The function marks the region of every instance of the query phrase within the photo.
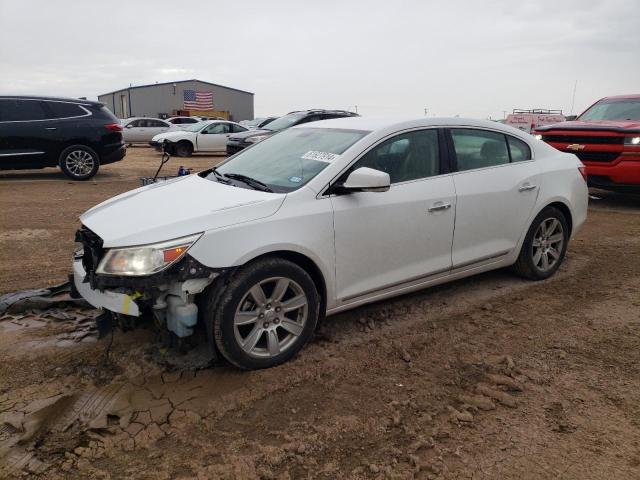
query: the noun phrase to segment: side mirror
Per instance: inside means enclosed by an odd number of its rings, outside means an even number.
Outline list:
[[[390,190],[390,177],[388,173],[366,167],[362,167],[351,172],[345,181],[341,186],[341,190],[348,192],[384,192]]]

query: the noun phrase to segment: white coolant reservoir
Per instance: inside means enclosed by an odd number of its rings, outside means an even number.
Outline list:
[[[185,303],[180,296],[168,295],[166,300],[168,305],[167,312],[167,328],[181,338],[192,335],[193,333],[193,328],[197,322],[198,307],[193,303]]]

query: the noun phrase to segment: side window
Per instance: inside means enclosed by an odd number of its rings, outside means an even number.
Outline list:
[[[457,166],[459,171],[463,171],[505,164],[509,163],[509,155],[505,135],[499,133],[474,129],[452,129],[451,134],[457,161]]]
[[[57,102],[46,102],[46,104],[51,113],[50,118],[70,118],[84,116],[88,113],[79,106],[79,105],[71,103]]]
[[[186,118],[181,120],[181,123],[189,124],[198,123],[198,120],[193,118]]]
[[[243,132],[248,130],[248,129],[239,125],[232,125],[232,132],[235,133]]]
[[[35,100],[9,99],[0,100],[0,121],[18,121],[43,120],[47,118],[47,115],[44,108],[43,102]]]
[[[423,130],[410,132],[393,137],[380,144],[365,154],[349,171],[362,167],[368,167],[388,173],[392,184],[412,180],[434,176],[439,174],[439,153],[438,134],[436,129]]]
[[[523,141],[511,136],[507,136],[508,145],[512,162],[531,160],[532,157],[530,147]]]
[[[212,134],[219,134],[228,133],[229,129],[227,124],[219,123],[215,123],[207,127],[203,133]]]
[[[145,125],[145,120],[139,119],[137,120],[135,120],[130,123],[131,127],[138,127],[136,128],[144,127]]]

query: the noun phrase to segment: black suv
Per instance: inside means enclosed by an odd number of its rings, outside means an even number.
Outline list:
[[[126,152],[119,120],[101,103],[86,100],[46,97],[0,96],[0,169],[29,169],[59,166],[66,175],[75,180],[87,180],[96,174],[100,165],[115,162],[124,158]]]
[[[238,134],[234,134],[227,142],[227,154],[232,155],[245,148],[259,142],[280,131],[300,124],[316,121],[337,118],[360,116],[356,113],[340,110],[327,110],[313,109],[315,110],[294,111],[272,121],[262,128],[255,130],[251,130]]]

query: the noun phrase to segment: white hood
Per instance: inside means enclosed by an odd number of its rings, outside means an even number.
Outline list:
[[[195,132],[190,132],[179,129],[163,133],[156,135],[151,140],[155,142],[160,142],[164,140],[168,140],[174,142],[179,140],[188,139],[193,141],[198,134]]]
[[[132,190],[112,198],[94,207],[80,216],[81,223],[103,238],[105,248],[140,245],[159,242],[262,218],[272,215],[279,209],[286,195],[247,189],[228,185],[205,179],[197,175],[191,175]]]

